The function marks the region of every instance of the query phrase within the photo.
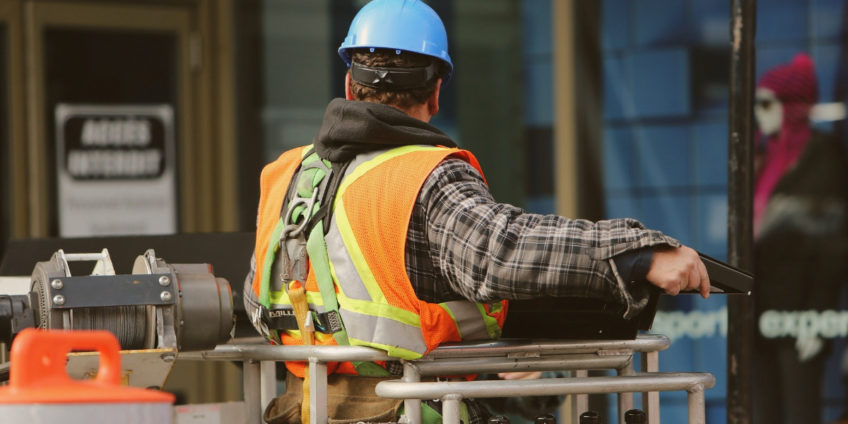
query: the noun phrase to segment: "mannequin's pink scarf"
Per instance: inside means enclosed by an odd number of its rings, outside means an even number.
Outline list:
[[[789,64],[776,67],[764,74],[757,86],[773,90],[783,106],[783,122],[779,133],[765,140],[765,148],[760,158],[760,164],[755,183],[753,212],[755,235],[759,233],[758,229],[770,197],[781,178],[797,161],[813,134],[809,122],[809,111],[817,98],[817,83],[812,62],[806,54],[799,54]]]

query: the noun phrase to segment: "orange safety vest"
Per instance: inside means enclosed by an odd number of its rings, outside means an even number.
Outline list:
[[[406,271],[405,250],[408,228],[413,207],[423,183],[437,165],[449,156],[465,160],[483,174],[475,157],[468,151],[452,148],[424,146],[403,146],[389,150],[359,155],[350,163],[336,193],[329,231],[324,237],[339,313],[347,334],[346,343],[382,349],[392,356],[404,359],[417,359],[436,347],[448,342],[497,339],[506,317],[507,301],[488,304],[460,301],[430,303],[417,299]],[[271,291],[271,267],[280,248],[281,210],[285,196],[301,162],[318,159],[314,153],[305,158],[310,149],[306,146],[287,151],[262,170],[255,252],[256,270],[252,287],[261,306],[272,311],[291,310],[291,303],[285,290]],[[324,307],[315,271],[316,259],[310,256],[305,286],[307,301],[312,312],[324,312]],[[272,334],[272,341],[290,345],[302,344],[299,331],[290,329]],[[358,373],[350,363],[328,365],[329,372]],[[339,344],[332,335],[316,332],[316,344]],[[290,362],[286,366],[296,375],[303,377],[304,365]]]

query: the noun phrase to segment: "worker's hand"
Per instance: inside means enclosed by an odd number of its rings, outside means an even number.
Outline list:
[[[524,380],[539,379],[543,373],[540,370],[535,372],[506,372],[498,373],[498,377],[505,380]]]
[[[662,289],[668,294],[675,295],[684,290],[698,290],[704,299],[709,298],[710,284],[706,269],[697,252],[689,247],[683,246],[675,248],[670,247],[654,249],[652,262],[646,277],[649,282]]]

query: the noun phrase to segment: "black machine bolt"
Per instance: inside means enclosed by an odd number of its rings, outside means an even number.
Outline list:
[[[556,419],[554,415],[550,414],[543,414],[545,415],[540,415],[535,418],[535,424],[556,424]]]
[[[626,424],[643,424],[647,423],[646,415],[644,411],[637,409],[632,409],[625,412],[624,417]]]
[[[600,420],[598,412],[594,411],[587,411],[582,413],[579,417],[579,424],[599,424]]]

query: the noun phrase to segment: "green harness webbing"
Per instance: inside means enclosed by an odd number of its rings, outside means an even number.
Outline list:
[[[306,253],[313,270],[327,316],[337,316],[338,325],[324,330],[331,332],[338,345],[351,345],[339,312],[339,305],[332,276],[328,251],[324,237],[325,231],[324,219],[329,220],[332,212],[330,204],[322,208],[322,202],[327,198],[333,199],[335,193],[327,193],[329,188],[334,191],[337,186],[329,183],[334,173],[331,162],[320,159],[316,153],[310,151],[303,159],[301,169],[293,183],[295,187],[285,220],[292,225],[296,226],[297,232],[283,231],[280,242],[281,254],[287,256],[291,266],[297,267],[297,257],[291,262],[292,252],[287,251],[293,243],[286,243],[293,237],[299,237],[305,229],[309,231],[306,241]],[[387,376],[391,375],[386,369],[372,362],[354,361],[353,364],[358,374],[366,376]],[[298,275],[292,272],[293,277],[305,279],[305,275]],[[341,175],[334,176],[340,180]],[[325,216],[319,216],[320,211]],[[312,194],[307,198],[306,193]]]

